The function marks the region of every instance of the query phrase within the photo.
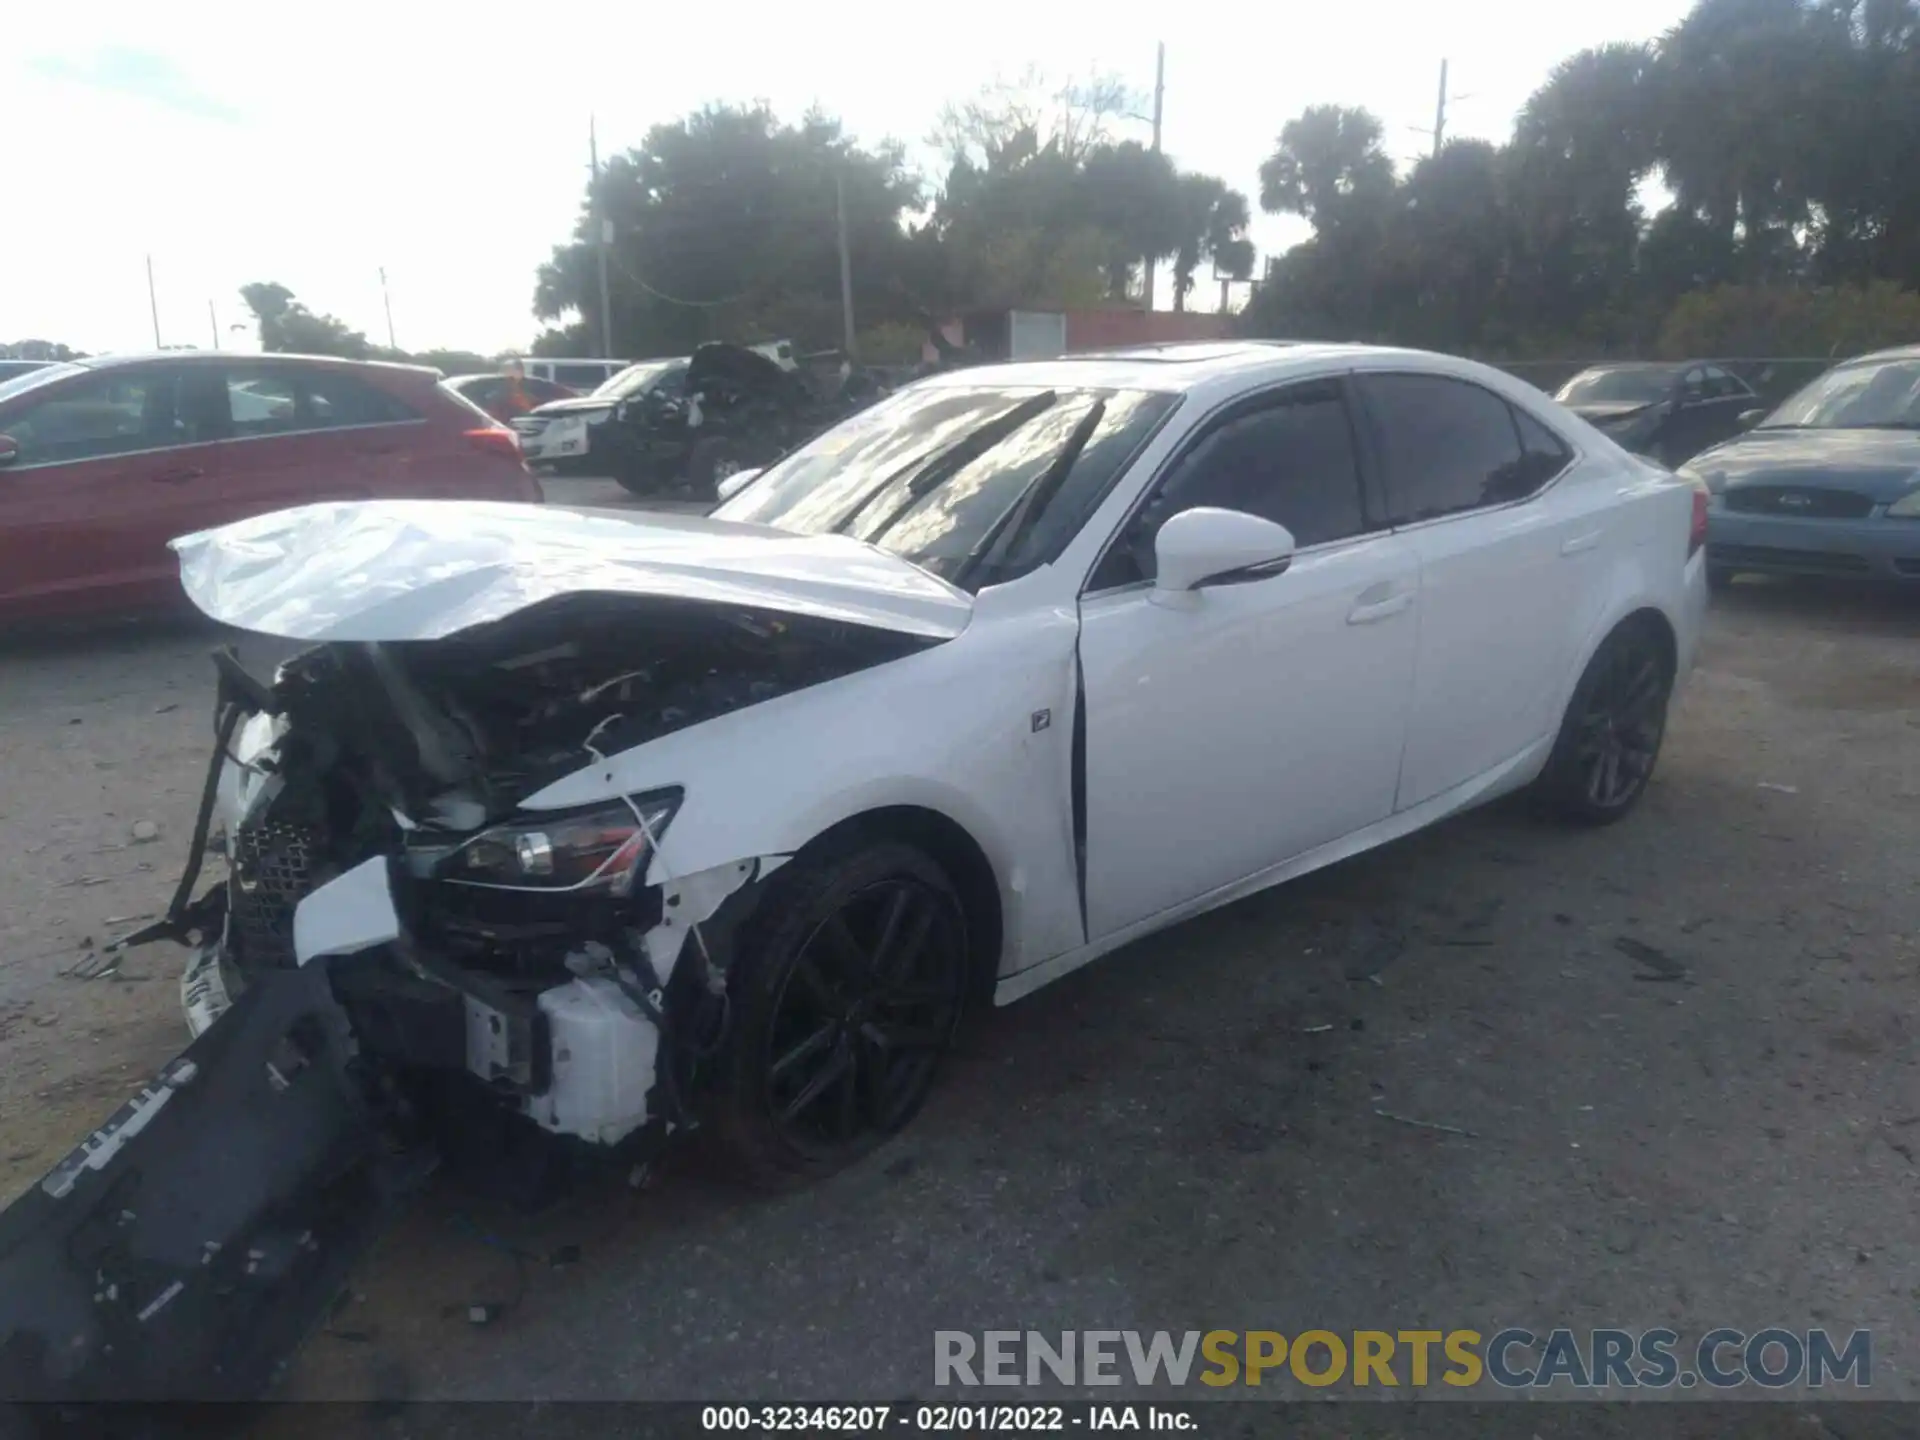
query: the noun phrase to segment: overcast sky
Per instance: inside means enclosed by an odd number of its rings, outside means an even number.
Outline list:
[[[944,103],[1033,64],[1062,79],[1110,69],[1149,92],[1157,38],[1168,43],[1163,145],[1182,166],[1214,172],[1254,196],[1258,166],[1285,120],[1313,102],[1361,104],[1379,113],[1403,165],[1429,143],[1441,57],[1450,59],[1450,135],[1505,139],[1518,106],[1561,57],[1606,40],[1650,38],[1679,19],[1685,0],[1621,0],[1560,8],[1521,0],[1371,0],[1366,5],[1203,6],[1157,36],[1144,8],[977,0],[959,6],[849,0],[827,8],[750,0],[704,5],[428,6],[418,0],[342,0],[314,9],[98,0],[86,6],[27,4],[10,10],[0,70],[10,143],[0,194],[0,341],[38,336],[95,351],[152,345],[144,257],[152,254],[162,341],[209,345],[211,300],[227,345],[250,343],[228,330],[246,317],[236,289],[250,280],[279,280],[309,305],[386,340],[379,271],[386,268],[399,344],[496,350],[525,344],[539,328],[529,312],[534,269],[570,231],[586,176],[588,112],[597,112],[603,152],[639,142],[648,127],[711,101],[765,99],[787,118],[818,102],[863,139],[897,136],[930,162],[922,143]],[[1254,234],[1264,253],[1299,238],[1296,223],[1261,216]]]

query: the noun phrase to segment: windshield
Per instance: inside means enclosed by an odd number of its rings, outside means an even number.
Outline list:
[[[1571,405],[1621,403],[1651,404],[1666,397],[1672,387],[1673,371],[1663,366],[1588,370],[1568,381],[1554,397],[1562,403]]]
[[[685,369],[685,362],[672,360],[633,364],[607,380],[592,392],[593,398],[621,399],[628,398],[644,390],[669,371],[677,367]]]
[[[48,383],[84,373],[86,367],[65,363],[49,365],[20,373],[10,378],[0,379],[0,403]]]
[[[1920,429],[1920,357],[1893,361],[1849,364],[1827,372],[1782,403],[1758,428],[1813,428],[1852,429],[1867,428]]]
[[[843,529],[951,580],[978,546],[992,537],[997,521],[1060,459],[1097,406],[1105,406],[1061,484],[1047,486],[1050,498],[1022,523],[1015,552],[997,558],[990,580],[1005,580],[1048,561],[1070,540],[1127,461],[1178,399],[1156,392],[1068,388],[938,386],[905,390],[859,413],[768,469],[714,513],[716,518],[767,524],[809,534]],[[914,478],[984,427],[1003,421],[1022,404],[1030,411],[1024,421],[916,497]]]

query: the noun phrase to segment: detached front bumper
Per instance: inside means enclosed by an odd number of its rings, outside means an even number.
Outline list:
[[[1707,555],[1715,570],[1793,575],[1819,575],[1920,583],[1920,521],[1872,517],[1856,520],[1808,519],[1739,513],[1715,506],[1709,513]]]
[[[352,1047],[343,1016],[319,971],[285,971],[264,978],[237,999],[222,1018],[0,1216],[0,1403],[250,1399],[268,1385],[326,1309],[354,1262],[431,1168],[431,1156],[387,1146],[349,1069]]]

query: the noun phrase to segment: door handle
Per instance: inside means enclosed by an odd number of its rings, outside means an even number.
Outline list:
[[[1602,532],[1597,531],[1569,538],[1561,543],[1560,552],[1561,556],[1571,556],[1597,547],[1602,539]]]
[[[1349,613],[1346,623],[1353,625],[1375,623],[1405,611],[1413,602],[1412,591],[1403,591],[1385,599],[1357,604]]]
[[[174,469],[158,472],[149,478],[156,483],[171,484],[182,484],[202,477],[204,471],[195,467],[180,467]]]

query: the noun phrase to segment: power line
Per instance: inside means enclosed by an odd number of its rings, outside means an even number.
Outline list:
[[[746,289],[729,297],[712,300],[691,300],[671,295],[655,288],[634,273],[617,254],[613,258],[613,263],[627,280],[651,296],[666,303],[689,308],[718,308],[738,303],[748,298],[753,292]]]

